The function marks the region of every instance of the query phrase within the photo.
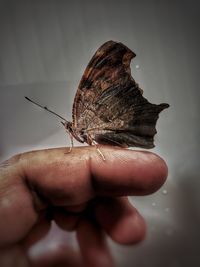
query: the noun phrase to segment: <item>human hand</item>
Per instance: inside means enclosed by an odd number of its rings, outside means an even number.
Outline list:
[[[2,164],[0,170],[0,267],[27,267],[32,266],[37,267],[70,266],[77,267],[86,266],[97,267],[101,266],[109,267],[114,265],[105,239],[106,234],[116,242],[122,244],[133,244],[142,240],[145,235],[145,223],[143,218],[129,202],[127,195],[144,195],[152,193],[159,189],[166,179],[167,173],[167,166],[161,158],[150,152],[136,151],[103,146],[100,148],[107,160],[103,161],[94,147],[74,148],[70,153],[66,154],[66,148],[59,148],[29,152],[17,155]],[[37,258],[29,258],[28,253],[29,248],[49,231],[52,218],[59,227],[68,231],[75,230],[80,249],[80,253],[67,249],[59,248],[55,251]]]

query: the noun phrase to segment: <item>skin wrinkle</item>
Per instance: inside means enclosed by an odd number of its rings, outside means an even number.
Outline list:
[[[20,187],[24,185],[22,178],[23,177],[21,169],[19,172],[18,163],[20,162],[21,158],[21,154],[17,154],[6,161],[7,162],[6,166],[0,171],[5,174],[6,172],[7,179],[1,180],[1,184],[0,193],[1,197],[0,199],[6,198],[8,197],[9,198],[8,201],[10,200],[10,204],[12,205],[13,204],[11,199],[11,195],[15,200],[15,192],[17,191],[16,189],[17,187],[22,188]],[[12,175],[16,172],[16,167],[19,173],[17,176],[17,177]],[[4,176],[3,174],[2,177]]]
[[[98,171],[96,171],[96,163],[92,156],[90,160],[90,165],[91,181],[94,189],[97,196],[101,195],[102,197],[102,192],[101,187],[106,188],[109,192],[109,184],[110,181],[107,181],[106,178],[101,179],[103,177],[99,176]],[[105,158],[109,158],[109,162],[110,166],[111,166],[113,162],[112,157],[113,159],[112,153],[107,152],[105,156]],[[104,147],[102,146],[100,146],[100,148],[102,151],[102,153],[104,153],[102,148]],[[111,186],[110,190],[113,190],[112,182],[111,182]],[[105,160],[104,164],[107,164],[107,161]],[[106,197],[106,193],[104,191],[104,193]],[[108,195],[109,193],[108,191]],[[99,181],[100,180],[100,183]]]
[[[36,213],[38,213],[46,208],[47,208],[48,204],[47,200],[43,197],[42,193],[41,193],[37,190],[37,186],[33,185],[35,184],[31,182],[30,179],[29,180],[25,174],[22,178],[31,196],[32,196],[33,208],[34,209]],[[23,168],[23,164],[21,167]]]
[[[89,155],[88,160],[87,158],[87,163],[90,174],[90,179],[92,187],[96,195],[97,193],[98,190],[97,189],[98,183],[97,185],[95,177],[93,173],[92,162],[93,158],[92,155]]]
[[[105,192],[104,193],[105,196],[111,192],[108,191],[113,191],[113,186],[111,181],[111,185],[109,185],[110,181],[107,181],[106,178],[99,176],[98,171],[96,171],[97,167],[95,166],[96,164],[95,160],[92,157],[90,161],[90,166],[91,180],[93,187],[97,196],[102,196],[102,192],[101,188],[107,189],[108,192],[107,193]],[[104,156],[107,158],[109,158],[109,165],[112,166],[113,161],[114,161],[112,153],[109,153],[109,152]],[[107,162],[106,159],[105,162],[103,162],[106,166]],[[99,148],[103,151],[102,146]],[[117,195],[119,196],[118,193]],[[117,184],[117,181],[116,182]]]
[[[6,168],[5,169],[9,167],[14,167],[16,163],[17,164],[20,160],[22,155],[20,152],[19,154],[17,154],[13,156],[9,159],[1,163],[0,164],[0,169],[2,172],[1,167],[2,169]]]
[[[33,183],[32,185],[25,175],[25,164],[27,164],[26,160],[24,160],[24,155],[28,154],[30,152],[25,152],[27,153],[21,153],[14,156],[7,160],[6,168],[5,171],[8,171],[10,177],[11,177],[9,182],[7,178],[7,185],[3,189],[1,188],[4,193],[4,197],[6,197],[6,195],[11,196],[13,196],[14,202],[13,204],[13,201],[10,202],[10,206],[14,205],[16,200],[15,192],[19,192],[16,188],[16,186],[20,186],[20,190],[23,188],[27,193],[28,198],[32,198],[31,203],[32,201],[32,207],[34,211],[35,209],[35,214],[37,214],[37,218],[36,221],[38,220],[39,216],[39,211],[44,210],[44,209],[47,205],[42,199],[34,188]],[[12,178],[12,172],[13,174],[16,168],[19,174],[17,178],[13,179]],[[5,190],[5,188],[9,188],[9,190]]]
[[[89,179],[85,178],[83,179],[77,178],[73,178],[74,180],[75,181],[68,179],[68,190],[72,196],[66,196],[66,193],[62,187],[59,189],[51,189],[43,188],[40,183],[40,180],[39,182],[34,179],[34,177],[33,177],[27,181],[25,182],[28,186],[30,191],[33,195],[33,200],[35,200],[35,206],[38,207],[39,203],[39,208],[37,210],[42,208],[46,205],[56,205],[55,201],[59,202],[59,200],[61,201],[65,198],[64,204],[59,203],[59,205],[66,205],[65,203],[70,202],[70,199],[74,200],[73,199],[74,192],[73,188],[75,183],[76,185],[77,190],[80,190],[82,186],[81,182],[79,186],[78,187],[77,180],[83,180],[87,181]],[[70,173],[70,171],[69,166],[73,172],[72,178],[73,177],[80,177],[80,172],[78,168],[74,169],[74,163],[72,167],[69,162],[73,162],[73,160],[61,162],[57,159],[56,163],[54,157],[54,162],[49,164],[51,165],[48,168],[48,172],[51,173],[51,169],[60,168],[63,172],[65,176],[65,168],[68,173]],[[89,157],[82,157],[81,160],[81,165],[85,166],[80,168],[87,170],[86,171],[82,173],[85,173],[85,177],[89,175],[90,171],[90,163]],[[94,190],[91,186],[91,190],[89,190],[88,199],[89,200],[91,199],[94,194]],[[53,177],[55,176],[48,175],[48,180],[54,179],[54,185],[57,179]],[[80,201],[75,205],[79,204],[82,204],[81,198]],[[84,195],[84,202],[86,201],[86,197]],[[51,198],[46,197],[50,194]],[[74,172],[78,174],[74,176]],[[52,198],[54,201],[53,203],[51,200]],[[88,182],[87,184],[92,184]],[[60,179],[58,179],[59,181],[60,183]],[[86,190],[81,190],[84,191]],[[80,185],[80,189],[79,188]]]
[[[26,209],[26,207],[29,211],[31,210],[35,211],[32,214],[35,218],[32,223],[32,224],[34,228],[34,222],[35,220],[35,224],[39,219],[39,211],[43,209],[44,209],[44,204],[40,204],[42,203],[38,195],[34,190],[33,192],[33,187],[31,190],[30,184],[27,178],[24,174],[25,172],[23,167],[24,165],[24,154],[18,154],[10,158],[7,162],[10,164],[7,164],[5,171],[9,173],[10,179],[7,180],[7,184],[6,185],[2,190],[4,194],[1,198],[4,203],[7,196],[10,198],[6,200],[10,207],[10,209],[7,205],[7,210],[11,209],[15,209],[12,207],[15,206],[19,205],[18,209],[20,212],[20,207],[22,204],[23,208],[23,213]],[[16,195],[17,192],[21,192],[21,194],[25,197],[24,201],[19,201]],[[17,173],[19,173],[17,177],[12,175],[15,173],[15,172],[17,168]],[[27,229],[31,227],[30,226],[28,222],[27,223]],[[5,209],[5,217],[7,213]],[[30,233],[32,230],[32,226],[31,228]],[[25,233],[26,237],[27,233]],[[31,222],[31,219],[31,215],[30,220]],[[18,187],[19,189],[16,188]]]

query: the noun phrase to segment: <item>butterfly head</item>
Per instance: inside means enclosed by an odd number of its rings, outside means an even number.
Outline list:
[[[86,142],[85,141],[85,140],[82,135],[82,132],[80,131],[76,131],[78,130],[74,127],[72,122],[66,121],[61,123],[64,125],[64,126],[67,132],[78,141],[82,143]]]

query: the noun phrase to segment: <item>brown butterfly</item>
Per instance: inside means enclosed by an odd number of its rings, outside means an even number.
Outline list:
[[[133,147],[154,148],[154,136],[156,132],[155,126],[160,112],[164,109],[170,106],[165,103],[157,105],[149,102],[142,95],[143,91],[139,87],[131,75],[130,65],[131,59],[136,56],[131,50],[121,43],[112,41],[108,41],[101,46],[96,52],[90,61],[84,73],[77,90],[73,105],[72,122],[70,122],[58,115],[58,116],[64,120],[63,124],[71,137],[71,140],[75,139],[82,143],[86,142],[90,145],[95,144],[106,144],[124,147]],[[55,112],[50,111],[47,107],[42,107],[56,115]],[[36,104],[35,102],[26,97],[29,100]]]

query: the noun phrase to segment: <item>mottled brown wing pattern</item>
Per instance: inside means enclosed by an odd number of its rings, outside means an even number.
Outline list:
[[[119,84],[119,77],[127,73],[130,73],[130,61],[135,55],[134,53],[121,43],[117,43],[112,41],[108,41],[100,47],[90,61],[85,71],[81,80],[74,100],[73,111],[73,124],[77,127],[82,126],[85,122],[85,111],[87,114],[90,109],[95,113],[95,108],[93,105],[98,99],[102,92],[115,85],[115,84]],[[125,61],[123,66],[122,61]]]
[[[155,127],[158,115],[161,111],[170,105],[164,104],[157,105],[149,103],[142,95],[142,91],[131,76],[130,65],[130,61],[135,55],[132,51],[123,44],[109,41],[99,48],[89,63],[80,82],[75,99],[73,109],[73,124],[76,129],[84,129],[90,137],[98,143],[106,144],[119,145],[124,147],[135,146],[150,148],[154,146],[153,141],[156,131]]]

